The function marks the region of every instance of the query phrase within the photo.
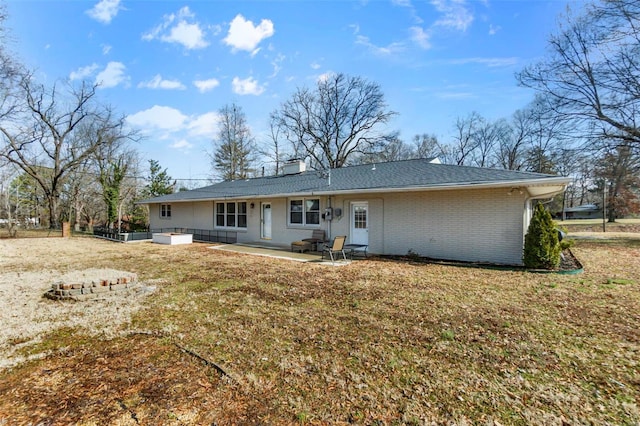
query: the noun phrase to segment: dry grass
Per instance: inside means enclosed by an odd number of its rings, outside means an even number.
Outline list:
[[[55,354],[0,372],[0,423],[19,424],[237,424],[253,423],[366,424],[484,423],[489,424],[634,424],[640,423],[640,247],[628,247],[623,241],[600,243],[579,242],[573,251],[585,266],[584,275],[537,274],[437,265],[368,260],[337,268],[209,250],[206,245],[166,246],[147,244],[118,244],[85,238],[1,241],[0,267],[7,272],[47,270],[64,271],[103,267],[136,272],[141,280],[157,280],[158,292],[144,300],[143,309],[122,325],[120,337],[97,339],[79,328],[55,330],[25,351],[51,351]],[[224,368],[232,378],[220,376],[215,369],[180,349],[189,349]],[[151,331],[163,336],[137,335],[135,330]]]

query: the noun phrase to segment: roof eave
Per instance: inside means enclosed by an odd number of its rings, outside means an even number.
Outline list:
[[[237,200],[316,196],[323,196],[361,194],[370,194],[396,192],[419,192],[468,189],[515,188],[526,188],[532,198],[548,198],[565,190],[571,179],[564,177],[550,177],[552,178],[524,179],[505,181],[465,182],[449,184],[442,184],[425,186],[421,185],[416,186],[402,187],[369,188],[361,189],[335,190],[329,188],[311,191],[269,194],[252,194],[214,197],[193,199],[171,200],[143,200],[136,203],[137,204],[177,203],[192,202],[204,202],[220,200]]]

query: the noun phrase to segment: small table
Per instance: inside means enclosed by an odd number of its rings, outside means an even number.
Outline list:
[[[354,254],[357,253],[362,253],[364,258],[367,258],[367,255],[368,245],[364,244],[345,244],[344,246],[344,250],[349,252],[350,254],[351,259],[353,259]]]

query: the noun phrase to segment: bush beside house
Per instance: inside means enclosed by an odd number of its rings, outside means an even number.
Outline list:
[[[523,260],[524,265],[528,268],[539,269],[556,269],[560,263],[561,248],[556,227],[553,221],[550,213],[546,210],[542,204],[538,204],[536,207],[525,237]]]

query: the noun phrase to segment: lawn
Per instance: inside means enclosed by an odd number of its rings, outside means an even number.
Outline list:
[[[0,268],[7,273],[115,268],[137,273],[141,281],[152,283],[158,290],[140,301],[142,307],[112,333],[95,333],[81,327],[58,327],[34,339],[16,339],[0,342],[5,349],[14,349],[31,360],[0,371],[0,424],[333,424],[584,424],[639,424],[640,415],[640,248],[623,240],[600,242],[578,241],[572,249],[586,270],[580,275],[543,274],[371,259],[340,267],[310,264],[211,250],[208,245],[164,246],[146,243],[116,244],[90,238],[1,240]]]

